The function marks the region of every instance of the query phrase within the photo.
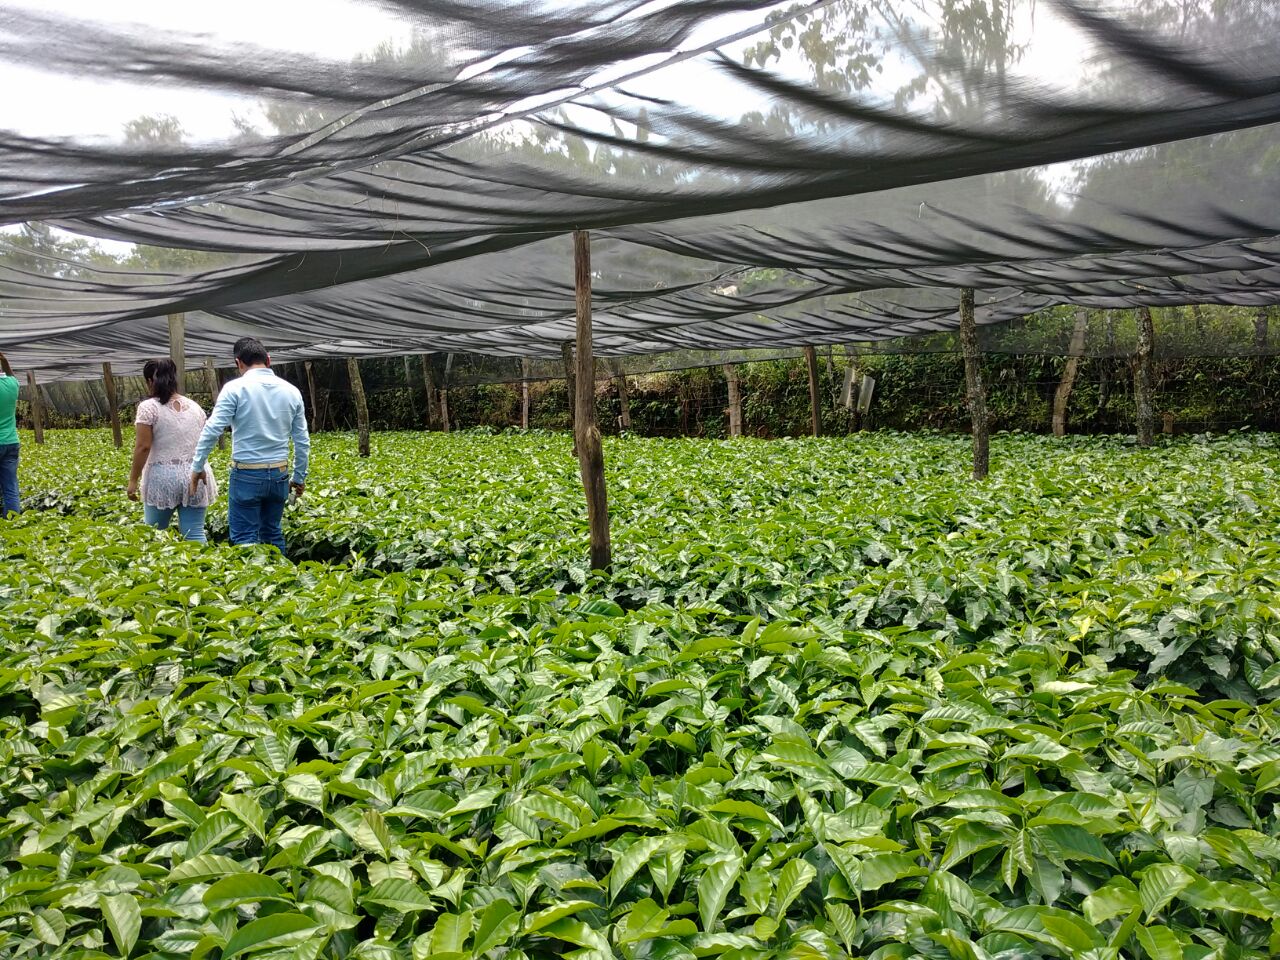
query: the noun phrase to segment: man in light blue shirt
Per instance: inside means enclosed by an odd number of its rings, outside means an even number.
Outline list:
[[[193,493],[203,480],[207,457],[225,428],[230,427],[233,433],[232,465],[228,487],[230,542],[239,545],[269,543],[286,552],[281,523],[290,488],[301,498],[307,472],[310,444],[302,395],[296,387],[273,374],[267,349],[256,338],[246,337],[235,342],[234,355],[240,377],[224,386],[198,441],[192,465],[191,489]],[[295,459],[291,482],[288,470],[289,443],[292,438]]]

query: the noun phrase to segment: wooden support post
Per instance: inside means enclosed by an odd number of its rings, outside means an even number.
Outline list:
[[[427,430],[432,430],[436,427],[435,405],[435,389],[430,354],[421,354],[420,363],[423,379],[424,395],[426,399],[426,407],[424,415],[424,425]]]
[[[1055,392],[1052,411],[1052,430],[1055,437],[1065,437],[1068,404],[1078,372],[1081,359],[1083,355],[1088,324],[1088,313],[1085,307],[1077,307],[1072,335],[1068,349],[1068,354],[1061,380]]]
[[[530,423],[530,385],[529,381],[530,365],[529,358],[525,357],[521,359],[521,429],[528,430]]]
[[[347,357],[347,369],[356,409],[358,434],[358,452],[360,457],[366,457],[370,456],[369,417],[367,404],[357,358],[353,357]]]
[[[804,346],[804,353],[807,369],[811,411],[811,435],[817,437],[821,435],[821,412],[818,381],[818,370],[815,346]]]
[[[311,417],[310,432],[315,433],[319,431],[320,425],[318,413],[317,390],[312,360],[307,360],[303,362],[307,382]]]
[[[960,300],[960,337],[965,366],[967,402],[971,415],[974,442],[973,453],[973,476],[975,480],[985,479],[989,470],[989,426],[985,390],[979,364],[980,353],[978,347],[974,306],[974,292],[972,288],[962,288]]]
[[[627,431],[631,430],[631,418],[627,378],[620,361],[615,361],[613,365],[615,377],[615,383],[618,395],[620,408],[619,419],[620,430]]]
[[[185,395],[186,391],[185,382],[185,315],[181,313],[168,315],[170,355],[177,369],[177,381],[179,394]]]
[[[43,408],[39,389],[34,370],[29,370],[27,375],[29,395],[29,402],[36,444],[44,444],[44,427]]]
[[[741,437],[743,433],[743,425],[740,382],[737,365],[731,363],[722,365],[728,388],[728,432],[730,437]]]
[[[1134,388],[1137,436],[1138,446],[1148,447],[1153,444],[1155,413],[1153,398],[1153,363],[1154,335],[1153,320],[1150,308],[1145,306],[1138,308],[1138,335],[1134,366]]]
[[[103,378],[107,401],[109,418],[112,429],[114,446],[118,449],[122,447],[122,435],[115,382],[110,361],[102,364]]]
[[[611,544],[602,443],[596,419],[594,396],[595,376],[592,338],[590,237],[587,231],[574,230],[574,269],[576,300],[575,403],[574,432],[582,480],[586,496],[590,531],[590,562],[593,570],[609,570],[611,563]]]

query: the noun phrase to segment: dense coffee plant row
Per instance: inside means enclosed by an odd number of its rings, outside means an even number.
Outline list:
[[[1280,740],[1275,480],[1280,456],[1271,439],[1240,437],[1142,452],[1113,441],[998,438],[996,475],[981,488],[964,480],[962,440],[884,435],[784,443],[612,442],[607,445],[619,564],[610,579],[584,571],[581,493],[564,437],[380,436],[374,461],[356,460],[344,439],[321,437],[312,486],[287,523],[294,550],[331,562],[280,563],[265,552],[188,546],[142,528],[120,493],[125,461],[96,434],[59,434],[24,462],[39,509],[3,529],[0,570],[0,956],[265,957],[917,957],[1261,958],[1280,952]]]

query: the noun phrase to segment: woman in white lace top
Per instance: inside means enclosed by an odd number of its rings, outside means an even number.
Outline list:
[[[190,493],[191,466],[197,441],[206,421],[206,414],[197,403],[177,393],[177,367],[170,359],[148,360],[142,370],[151,396],[139,403],[135,420],[135,445],[127,495],[132,500],[139,500],[139,480],[146,523],[161,529],[167,529],[176,510],[179,518],[179,528],[184,539],[205,542],[204,521],[206,509],[217,495],[212,470],[206,467],[206,482],[199,485],[195,494]]]

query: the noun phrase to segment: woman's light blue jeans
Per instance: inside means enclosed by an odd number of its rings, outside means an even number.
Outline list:
[[[144,504],[144,519],[147,524],[160,529],[167,529],[170,525],[174,513],[178,513],[179,527],[183,539],[190,541],[207,542],[204,526],[206,507],[188,507],[184,506],[166,509]]]

